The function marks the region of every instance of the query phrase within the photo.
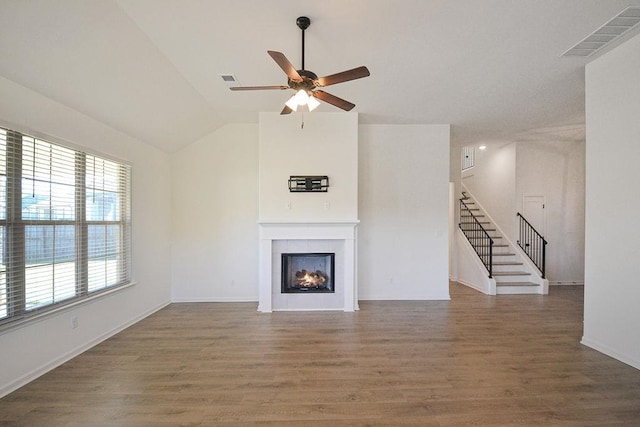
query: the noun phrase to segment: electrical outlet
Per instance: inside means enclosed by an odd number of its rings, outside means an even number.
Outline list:
[[[77,316],[73,316],[71,320],[71,325],[72,329],[77,329],[78,325],[78,318]]]

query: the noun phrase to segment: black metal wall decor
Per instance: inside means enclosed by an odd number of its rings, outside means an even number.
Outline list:
[[[288,182],[289,192],[327,192],[329,185],[329,180],[328,176],[290,176]]]

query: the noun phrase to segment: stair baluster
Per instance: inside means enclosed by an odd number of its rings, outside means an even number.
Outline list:
[[[460,198],[460,220],[459,227],[477,254],[488,271],[490,279],[492,278],[493,250],[494,241],[493,240],[464,201],[464,198]]]
[[[545,279],[546,251],[547,242],[541,234],[518,212],[517,216],[519,219],[519,239],[517,242],[520,247],[527,255],[541,272],[541,277]]]

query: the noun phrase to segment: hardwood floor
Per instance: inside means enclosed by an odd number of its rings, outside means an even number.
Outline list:
[[[400,425],[445,426],[550,425],[573,426],[640,425],[640,371],[579,344],[582,332],[582,287],[552,287],[548,296],[522,295],[489,297],[458,284],[451,284],[452,301],[414,302],[362,302],[359,313],[302,312],[257,313],[255,303],[173,304],[0,400],[0,426],[89,426],[262,425],[287,426]]]

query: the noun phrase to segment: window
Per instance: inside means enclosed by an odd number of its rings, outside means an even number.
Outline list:
[[[475,164],[475,151],[474,147],[470,146],[467,146],[462,148],[462,169],[463,171],[467,169],[473,168]]]
[[[0,326],[6,326],[60,306],[91,297],[103,291],[128,284],[131,280],[130,255],[130,167],[110,160],[68,148],[8,129],[0,128]]]

